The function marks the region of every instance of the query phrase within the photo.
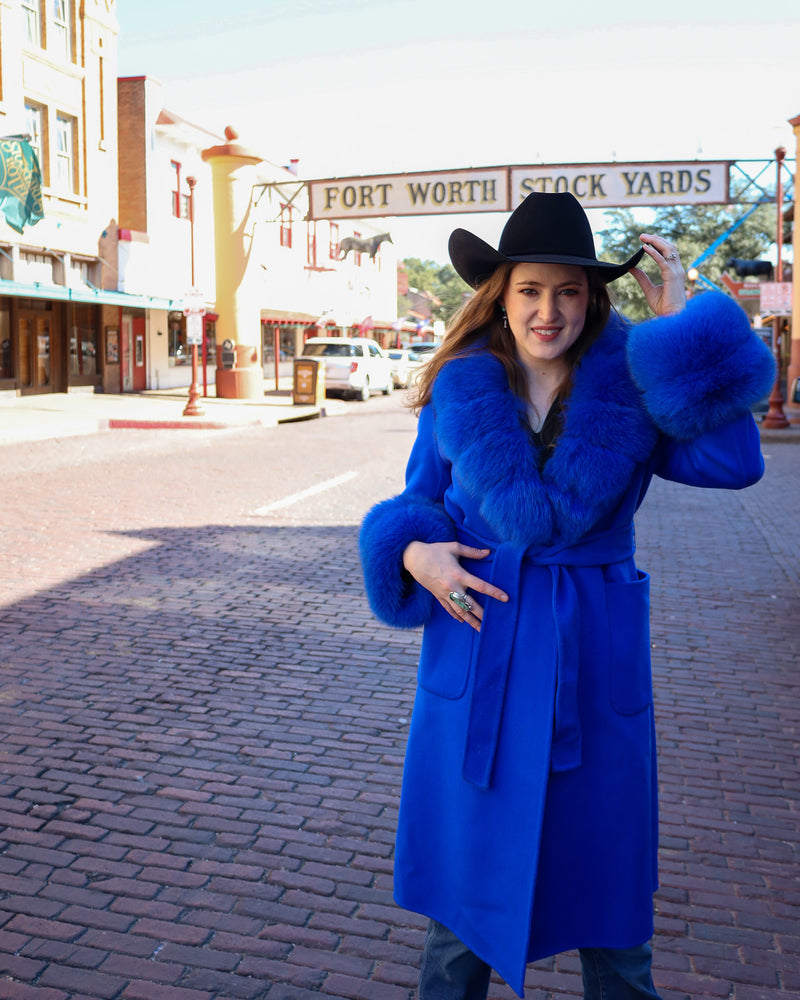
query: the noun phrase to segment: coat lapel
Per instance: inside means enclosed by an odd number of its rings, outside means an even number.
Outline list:
[[[566,409],[563,429],[551,457],[540,472],[524,409],[510,389],[502,364],[487,352],[465,355],[446,364],[435,381],[433,396],[437,436],[443,456],[452,463],[453,478],[480,503],[480,514],[499,539],[526,547],[575,542],[622,498],[638,464],[646,460],[656,444],[657,434],[628,372],[626,353],[627,329],[615,318],[580,362]]]

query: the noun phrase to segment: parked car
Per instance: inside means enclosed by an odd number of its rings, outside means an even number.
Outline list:
[[[365,338],[327,337],[313,337],[306,341],[303,350],[303,357],[315,357],[325,362],[325,392],[340,393],[367,401],[372,391],[379,391],[388,396],[394,389],[391,359],[375,341]]]
[[[421,342],[419,343],[412,343],[409,348],[419,355],[430,356],[440,345],[435,342]]]
[[[387,354],[392,361],[392,367],[394,379],[395,388],[407,388],[420,368],[424,363],[425,359],[413,350],[407,349],[392,348],[387,350]]]

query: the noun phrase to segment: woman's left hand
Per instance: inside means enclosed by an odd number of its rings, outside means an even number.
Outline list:
[[[642,234],[640,238],[644,246],[645,251],[657,264],[661,273],[663,283],[657,286],[640,267],[631,268],[630,272],[637,281],[642,289],[648,304],[656,315],[661,316],[679,312],[684,308],[686,303],[685,274],[676,248],[664,239],[654,234]]]

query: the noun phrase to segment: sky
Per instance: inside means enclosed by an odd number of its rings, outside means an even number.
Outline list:
[[[220,15],[220,0],[117,0],[119,76],[151,76],[162,82],[164,106],[187,119],[221,134],[227,124],[237,128],[241,140],[278,165],[298,158],[300,178],[309,179],[517,164],[706,159],[770,159],[780,145],[795,159],[795,139],[787,120],[800,114],[800,22],[796,0],[671,0],[638,6],[628,0],[239,0],[230,2],[231,16]],[[390,228],[400,255],[447,261],[447,234],[462,225],[495,244],[505,217],[491,215],[393,219]]]

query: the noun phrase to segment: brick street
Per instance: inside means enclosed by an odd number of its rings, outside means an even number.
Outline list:
[[[366,605],[357,558],[357,525],[369,505],[399,490],[415,424],[397,396],[348,406],[346,415],[301,424],[222,431],[128,431],[0,447],[3,573],[0,619],[0,1000],[213,1000],[217,998],[412,1000],[425,920],[395,907],[391,894],[393,836],[419,636],[377,626]],[[664,999],[800,997],[800,734],[800,520],[800,447],[766,442],[767,477],[744,493],[715,493],[656,482],[637,521],[638,561],[653,577],[653,646],[661,777],[661,887],[656,900],[655,977]],[[572,953],[530,966],[527,997],[581,995],[578,957]],[[514,993],[497,980],[492,1000],[510,1000]]]

